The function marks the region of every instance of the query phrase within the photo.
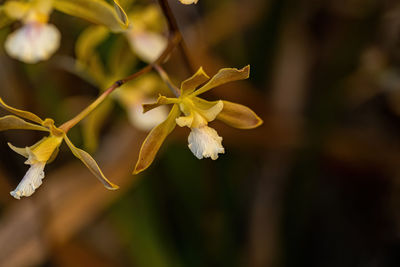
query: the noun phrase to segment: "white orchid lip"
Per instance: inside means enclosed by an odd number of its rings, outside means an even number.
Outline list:
[[[44,177],[44,169],[46,162],[38,162],[31,164],[31,165],[29,169],[21,181],[18,185],[15,190],[11,191],[10,193],[14,198],[19,199],[24,196],[27,197],[32,195],[38,187],[42,184],[42,180]]]
[[[191,128],[191,132],[188,138],[188,146],[192,153],[199,159],[206,158],[210,158],[215,161],[218,157],[218,154],[225,152],[224,147],[222,145],[222,139],[214,129],[207,126],[202,126],[197,128]]]
[[[60,33],[55,25],[37,22],[29,22],[19,29],[9,35],[5,43],[5,49],[10,56],[26,63],[36,63],[40,61],[47,60],[58,48],[60,44]]]

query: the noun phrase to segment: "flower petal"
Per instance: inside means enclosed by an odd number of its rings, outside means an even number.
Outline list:
[[[204,71],[202,67],[200,67],[196,73],[191,77],[182,82],[181,87],[181,95],[184,96],[185,96],[193,92],[199,86],[210,79],[210,78]]]
[[[15,190],[11,191],[10,193],[14,198],[19,199],[23,196],[28,197],[26,196],[31,196],[35,191],[42,183],[42,179],[44,178],[44,168],[46,163],[44,162],[38,162],[36,163],[31,165],[29,169],[21,181],[18,185]]]
[[[149,111],[162,105],[173,104],[177,104],[178,102],[179,101],[175,98],[168,98],[164,96],[160,95],[158,96],[157,102],[149,104],[143,104],[143,112],[145,113]]]
[[[195,4],[199,1],[197,0],[179,0],[181,3],[186,5]]]
[[[149,134],[144,141],[140,150],[139,157],[134,170],[132,174],[137,174],[143,171],[149,167],[153,161],[158,151],[165,139],[172,131],[176,125],[175,119],[179,116],[180,112],[178,105],[174,105],[171,110],[166,120],[154,128],[152,130]]]
[[[1,97],[0,98],[0,107],[1,107],[10,112],[18,116],[35,122],[41,124],[43,123],[43,120],[41,119],[36,115],[30,112],[17,109],[9,106],[3,101]]]
[[[46,137],[42,140],[39,141],[35,146],[28,149],[31,152],[28,152],[31,157],[28,158],[28,163],[33,162],[31,161],[37,162],[35,161],[47,162],[52,156],[54,152],[60,145],[63,139],[62,137],[59,137],[51,135],[47,137]]]
[[[230,126],[241,129],[251,129],[255,128],[259,126],[263,123],[263,120],[258,116],[249,108],[243,105],[227,101],[223,101],[223,107],[222,111],[218,114],[217,119],[224,122]]]
[[[211,102],[197,97],[193,97],[195,98],[192,98],[193,104],[194,104],[197,111],[209,122],[213,121],[222,110],[223,108],[223,101],[219,100],[220,101],[213,101]]]
[[[16,20],[20,20],[24,18],[29,10],[30,10],[32,4],[27,2],[7,1],[4,5],[2,9],[3,9],[5,14],[9,17]]]
[[[49,131],[48,129],[42,126],[27,122],[24,120],[20,118],[13,115],[6,115],[8,116],[1,117],[0,120],[0,131],[3,131],[13,129],[36,130],[39,131]]]
[[[128,21],[121,17],[116,13],[114,8],[105,1],[97,0],[54,0],[53,3],[54,8],[69,15],[78,17],[87,20],[96,24],[102,25],[106,26],[115,32],[120,32],[124,30],[128,27]]]
[[[113,0],[115,10],[119,18],[122,22],[125,25],[129,25],[129,20],[127,15],[123,8],[121,6],[118,0]]]
[[[104,175],[94,159],[86,152],[74,146],[67,136],[65,134],[64,139],[74,155],[83,162],[88,169],[100,180],[107,189],[114,190],[119,188],[119,187],[108,180]]]
[[[214,76],[202,87],[193,93],[192,95],[197,96],[213,88],[226,83],[234,81],[239,80],[247,79],[249,76],[250,66],[248,65],[241,69],[231,68],[226,68],[219,70],[219,72]]]
[[[47,60],[59,47],[61,35],[57,28],[53,25],[33,22],[27,24],[8,35],[5,44],[5,49],[10,56],[23,62],[32,64],[43,60]]]
[[[211,158],[213,160],[217,159],[219,153],[224,153],[225,151],[222,145],[222,139],[214,129],[207,126],[203,126],[198,128],[191,128],[191,132],[188,138],[188,147],[192,152],[198,159],[202,159],[203,157],[207,158]]]

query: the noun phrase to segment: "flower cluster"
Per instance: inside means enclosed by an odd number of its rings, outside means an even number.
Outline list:
[[[107,189],[117,189],[118,186],[110,182],[104,175],[93,158],[86,152],[74,146],[67,136],[65,131],[61,128],[55,127],[53,119],[47,119],[43,120],[36,115],[30,112],[17,109],[9,106],[0,98],[0,107],[16,115],[7,115],[0,118],[0,131],[15,129],[32,130],[48,132],[49,136],[45,137],[30,147],[19,148],[9,144],[10,148],[27,159],[24,163],[31,166],[17,187],[10,194],[17,199],[19,199],[24,196],[26,197],[32,195],[41,184],[44,177],[44,169],[46,164],[54,160],[58,153],[58,149],[62,142],[64,140],[74,155],[82,161],[88,168],[104,185]]]
[[[114,2],[114,8],[104,1],[100,0],[33,0],[29,1],[19,0],[9,0],[0,6],[0,17],[3,17],[1,21],[0,26],[4,26],[16,20],[21,21],[23,26],[8,36],[5,45],[6,52],[12,57],[26,63],[35,63],[49,59],[58,48],[60,44],[61,35],[58,29],[53,25],[48,23],[50,15],[54,8],[67,14],[85,19],[95,23],[106,26],[115,32],[122,31],[128,27],[129,22],[124,11],[116,0]]]
[[[25,164],[30,166],[20,183],[10,194],[17,199],[24,197],[31,196],[42,183],[45,166],[56,158],[61,144],[65,141],[69,148],[108,189],[119,188],[106,178],[93,158],[85,151],[74,146],[67,136],[67,131],[85,118],[82,129],[86,147],[94,151],[102,122],[111,109],[113,102],[106,97],[111,95],[124,106],[133,125],[142,130],[152,129],[144,141],[133,174],[140,173],[151,165],[163,142],[176,126],[187,127],[191,129],[188,139],[188,148],[198,159],[209,158],[216,160],[225,150],[222,144],[223,138],[208,124],[217,119],[230,126],[241,129],[251,129],[262,125],[262,121],[249,107],[223,100],[207,101],[199,96],[215,87],[230,82],[249,78],[249,65],[241,69],[231,68],[224,68],[211,78],[200,68],[193,76],[182,82],[180,88],[176,88],[171,82],[161,66],[181,39],[179,32],[173,27],[169,17],[169,35],[166,30],[167,26],[158,7],[154,5],[135,9],[126,13],[117,0],[112,0],[113,6],[104,0],[8,0],[0,6],[0,28],[14,21],[20,21],[23,26],[7,36],[5,44],[6,52],[12,57],[27,63],[35,63],[48,59],[58,48],[61,42],[60,31],[48,21],[54,9],[95,23],[82,32],[76,43],[76,59],[64,61],[72,64],[63,64],[67,69],[95,85],[102,93],[94,102],[73,118],[57,128],[53,120],[48,118],[43,120],[33,113],[11,107],[0,98],[0,107],[13,114],[0,118],[0,131],[14,129],[31,130],[47,132],[49,134],[31,146],[20,148],[8,144],[12,150],[26,158]],[[120,33],[121,37],[109,45],[110,51],[108,60],[104,62],[97,50],[101,43],[110,40],[111,33]],[[156,93],[165,93],[161,90],[167,86],[153,73],[149,73],[153,68],[157,70],[161,77],[177,97],[168,97],[166,93],[160,94],[155,103],[140,105],[144,102],[155,101]],[[131,73],[139,60],[149,64],[136,73],[114,83],[109,87],[112,82]],[[196,4],[198,0],[179,0],[184,4]],[[165,105],[172,105],[169,115]]]

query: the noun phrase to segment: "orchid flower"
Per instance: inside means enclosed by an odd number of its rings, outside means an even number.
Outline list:
[[[233,127],[241,129],[249,129],[256,128],[264,122],[248,107],[238,104],[222,100],[214,101],[210,102],[197,96],[206,92],[215,87],[229,82],[248,78],[250,67],[247,66],[242,69],[228,68],[221,69],[215,76],[210,79],[208,75],[201,68],[191,77],[181,83],[180,92],[180,96],[176,98],[170,98],[160,95],[156,103],[143,105],[145,112],[163,105],[173,104],[172,108],[166,120],[154,128],[146,138],[142,145],[137,163],[134,172],[136,174],[148,168],[153,161],[156,154],[167,136],[170,134],[177,124],[181,127],[187,126],[191,129],[188,139],[188,147],[198,159],[206,158],[217,159],[219,153],[224,153],[224,149],[222,145],[222,139],[214,129],[208,126],[208,123],[216,119],[221,121]],[[197,88],[204,83],[200,88]]]
[[[106,2],[102,0],[33,0],[29,1],[19,0],[9,0],[0,6],[0,27],[4,26],[16,20],[21,21],[23,26],[10,34],[7,38],[5,44],[5,50],[10,56],[23,62],[33,64],[50,58],[56,51],[60,44],[61,35],[58,29],[52,24],[48,23],[50,15],[54,8],[70,15],[86,19],[94,23],[106,26],[116,32],[121,31],[127,28],[129,23],[125,13],[116,0],[114,2],[114,8]]]
[[[48,132],[49,136],[45,137],[30,147],[20,148],[8,144],[10,148],[27,159],[24,163],[31,166],[15,190],[9,192],[14,198],[19,199],[25,197],[31,196],[42,183],[44,176],[44,169],[46,164],[51,162],[57,156],[59,147],[64,139],[74,155],[82,161],[86,166],[103,184],[106,188],[111,190],[118,189],[118,186],[110,182],[104,175],[93,158],[86,152],[74,146],[67,136],[65,131],[61,127],[57,128],[54,124],[54,120],[48,118],[43,120],[36,115],[30,112],[17,109],[9,106],[0,98],[0,107],[14,114],[5,116],[0,118],[0,131],[15,129],[32,130]]]

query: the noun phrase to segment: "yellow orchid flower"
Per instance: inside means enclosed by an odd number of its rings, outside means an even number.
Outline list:
[[[264,122],[251,110],[246,106],[222,100],[209,102],[197,96],[213,88],[228,82],[245,79],[249,77],[250,66],[247,66],[242,69],[228,68],[221,69],[215,76],[210,79],[208,75],[201,68],[190,78],[182,82],[180,89],[180,95],[176,98],[169,98],[160,95],[156,103],[143,105],[145,112],[161,105],[172,104],[173,106],[166,120],[151,131],[142,145],[137,163],[134,172],[136,174],[148,168],[153,161],[158,151],[166,137],[170,134],[177,124],[182,127],[187,126],[192,130],[188,138],[189,148],[196,157],[200,159],[209,157],[214,160],[218,158],[218,153],[224,153],[224,149],[222,145],[222,139],[213,128],[208,127],[208,122],[217,119],[233,127],[241,129],[251,129],[257,127]],[[197,89],[201,85],[206,82],[207,83]],[[184,116],[180,116],[183,112]]]
[[[30,112],[17,109],[9,106],[0,98],[0,107],[15,115],[7,115],[0,118],[0,131],[14,129],[35,130],[48,132],[49,136],[45,137],[41,140],[32,146],[23,148],[18,148],[10,144],[10,148],[19,154],[27,158],[25,163],[31,166],[17,187],[10,194],[17,199],[19,199],[24,196],[26,197],[32,195],[41,184],[44,177],[44,169],[45,165],[53,160],[57,156],[59,147],[64,139],[74,155],[82,161],[89,169],[104,185],[108,189],[117,189],[118,186],[110,182],[104,175],[93,158],[86,152],[74,146],[67,136],[65,131],[61,128],[56,127],[53,120],[48,118],[43,120],[36,115]]]
[[[48,23],[49,17],[53,8],[68,14],[86,19],[97,24],[105,25],[113,31],[121,31],[128,27],[129,22],[125,13],[116,0],[114,2],[114,9],[106,2],[102,0],[33,0],[29,1],[19,0],[8,0],[0,8],[0,27],[4,26],[13,21],[18,20],[22,22],[23,26],[12,33],[7,38],[5,44],[5,51],[12,57],[26,63],[36,63],[40,61],[47,60],[59,48],[61,36],[59,30],[53,25]]]

